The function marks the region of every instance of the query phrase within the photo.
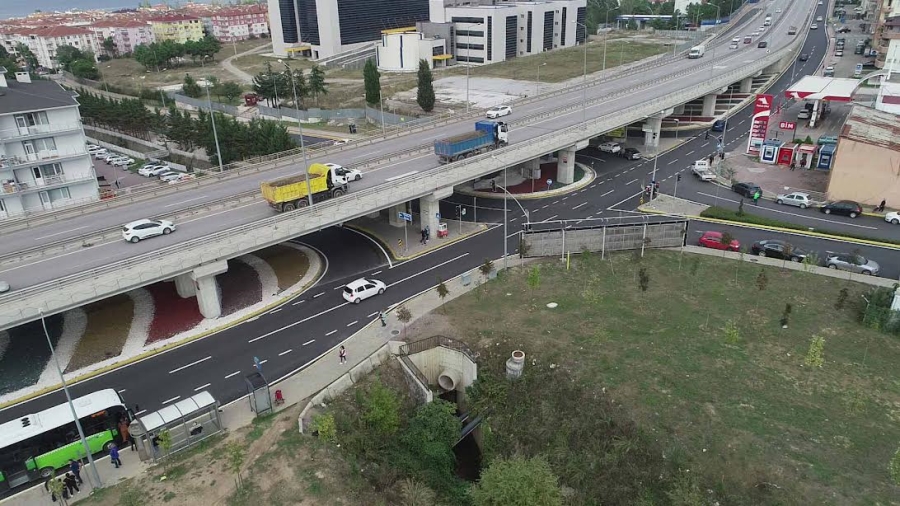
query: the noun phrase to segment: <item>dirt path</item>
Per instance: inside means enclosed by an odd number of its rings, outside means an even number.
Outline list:
[[[253,80],[253,76],[248,73],[243,71],[236,67],[231,63],[233,59],[250,54],[258,53],[272,46],[272,44],[268,43],[231,56],[222,60],[220,64],[225,70],[233,75],[241,82],[247,84],[252,84]]]

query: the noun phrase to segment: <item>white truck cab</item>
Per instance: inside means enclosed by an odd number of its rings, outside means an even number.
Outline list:
[[[691,48],[688,54],[688,59],[694,59],[703,57],[706,48],[702,45],[698,45]]]

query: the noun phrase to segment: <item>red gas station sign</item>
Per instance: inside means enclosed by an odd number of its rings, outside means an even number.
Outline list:
[[[768,127],[768,123],[772,110],[773,95],[764,94],[760,94],[756,96],[754,107],[754,114],[751,119],[751,125],[746,154],[755,155],[759,153],[761,144],[765,141]]]
[[[782,121],[779,124],[779,129],[784,130],[796,130],[796,122]]]

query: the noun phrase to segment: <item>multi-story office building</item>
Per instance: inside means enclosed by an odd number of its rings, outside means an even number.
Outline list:
[[[170,15],[162,17],[152,18],[149,21],[154,38],[158,42],[169,40],[180,43],[200,40],[204,37],[203,26],[199,17],[180,15]]]
[[[417,21],[427,21],[429,14],[429,0],[392,0],[381,2],[370,0],[268,0],[269,19],[273,44],[273,52],[278,56],[285,56],[299,48],[308,48],[313,59],[321,59],[366,45],[370,46],[380,39],[383,30],[415,26]]]
[[[4,68],[0,75],[0,219],[19,216],[27,212],[39,212],[97,200],[99,196],[98,184],[90,156],[87,152],[78,104],[74,95],[54,82],[42,80],[32,82],[28,73],[16,72],[16,81],[6,80]]]

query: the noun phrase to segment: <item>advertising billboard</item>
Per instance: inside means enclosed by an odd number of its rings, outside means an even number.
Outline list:
[[[765,141],[768,127],[768,123],[771,115],[772,109],[773,95],[765,94],[757,94],[755,100],[754,109],[754,113],[751,119],[751,124],[746,153],[750,155],[758,155],[759,153],[761,144]]]

